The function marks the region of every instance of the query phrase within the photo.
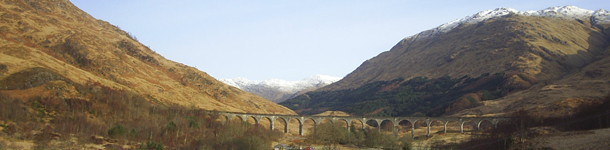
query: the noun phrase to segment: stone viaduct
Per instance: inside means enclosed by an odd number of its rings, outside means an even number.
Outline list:
[[[476,129],[480,130],[482,123],[487,121],[492,124],[494,128],[497,128],[497,124],[502,121],[507,121],[511,118],[493,117],[367,117],[345,116],[309,116],[287,115],[265,114],[252,114],[246,113],[226,112],[206,111],[207,114],[213,114],[218,115],[226,119],[225,123],[236,117],[237,117],[246,123],[248,118],[253,118],[256,125],[263,119],[267,119],[270,123],[269,129],[274,130],[274,122],[281,121],[284,123],[284,131],[282,132],[288,133],[288,122],[294,119],[298,121],[299,125],[299,135],[303,135],[303,124],[306,120],[310,120],[314,122],[314,128],[324,120],[329,120],[333,123],[340,121],[345,121],[347,124],[347,129],[350,133],[352,121],[358,121],[364,130],[366,122],[373,121],[375,122],[379,130],[382,122],[389,121],[393,124],[394,129],[393,130],[395,135],[397,135],[399,123],[406,121],[410,124],[411,130],[411,136],[414,137],[415,122],[422,121],[427,125],[427,136],[430,136],[430,127],[433,121],[438,121],[444,125],[444,132],[447,133],[447,124],[450,122],[457,122],[460,127],[460,133],[464,133],[464,123],[471,121],[476,124]]]

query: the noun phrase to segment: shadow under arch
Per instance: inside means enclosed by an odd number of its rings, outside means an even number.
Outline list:
[[[429,125],[427,121],[425,120],[416,120],[413,122],[412,135],[414,137],[416,137],[416,135],[421,134],[423,134],[420,132],[423,132],[424,135],[425,133],[428,137],[430,135],[429,132]],[[422,128],[426,128],[422,131],[421,129]],[[421,130],[418,130],[419,129]]]
[[[457,120],[449,120],[444,123],[445,133],[452,132],[461,132],[460,129],[461,123]]]
[[[289,128],[288,127],[288,121],[287,121],[283,118],[280,117],[276,118],[273,122],[274,130],[280,131],[284,133],[288,133]]]
[[[307,118],[303,120],[302,125],[302,135],[306,135],[310,133],[313,133],[314,129],[315,125],[316,127],[317,122],[312,118]]]
[[[340,119],[335,120],[335,122],[333,122],[339,126],[344,127],[345,127],[347,131],[348,130],[349,131],[350,126],[348,121],[345,119],[340,118]]]
[[[436,131],[433,133],[440,133],[438,132],[446,133],[445,123],[441,120],[431,120],[428,124],[429,127],[429,131],[428,135],[432,134],[432,130]]]
[[[255,125],[258,124],[259,120],[253,116],[249,116],[245,119],[246,121],[247,122],[251,124],[251,125]]]
[[[238,115],[234,116],[231,118],[230,118],[229,122],[233,123],[237,123],[241,124],[244,123],[243,118],[240,116],[236,116]]]
[[[379,130],[385,132],[392,132],[396,130],[395,128],[394,130],[394,122],[390,120],[384,120],[380,123],[379,128]]]
[[[492,120],[487,120],[486,119],[479,121],[477,124],[477,130],[481,131],[485,130],[494,129],[495,127],[495,125],[490,121]]]
[[[265,128],[269,129],[273,131],[274,129],[274,125],[273,122],[275,121],[268,117],[261,117],[259,121],[258,120],[258,125],[259,125]]]
[[[379,129],[379,122],[377,120],[371,119],[369,120],[367,120],[365,124],[366,127],[364,128],[370,129],[371,127]]]
[[[516,121],[514,120],[510,119],[512,120],[499,120],[494,124],[494,128],[504,127],[505,128],[510,128],[511,124],[511,122],[512,122]]]
[[[469,119],[464,121],[460,124],[460,132],[463,133],[467,131],[472,132],[470,131],[475,131],[477,126],[477,123],[473,120]]]
[[[403,134],[410,131],[411,133],[411,137],[413,137],[413,123],[409,120],[403,119],[405,120],[399,120],[398,122],[397,131],[400,136],[401,132]]]
[[[350,122],[350,131],[358,131],[364,129],[365,126],[363,121],[360,119],[352,119]]]
[[[293,134],[303,135],[303,123],[297,118],[289,118],[288,122],[287,120],[288,128],[287,133]],[[293,129],[294,130],[291,130],[289,129]]]
[[[218,115],[218,117],[214,120],[217,121],[223,124],[227,124],[228,122],[229,121],[230,121],[227,115]]]

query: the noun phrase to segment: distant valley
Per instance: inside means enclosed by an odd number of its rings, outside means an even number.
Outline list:
[[[277,79],[258,81],[240,78],[218,80],[198,69],[167,59],[140,42],[131,34],[110,23],[93,17],[66,0],[8,0],[0,3],[0,100],[0,149],[265,149],[285,143],[298,146],[321,145],[328,147],[342,145],[352,148],[437,148],[425,144],[456,144],[461,142],[483,143],[474,138],[490,138],[499,145],[530,144],[525,139],[544,134],[556,134],[562,124],[576,130],[610,127],[610,32],[610,12],[606,10],[587,10],[573,6],[553,7],[536,11],[520,11],[504,8],[482,11],[402,39],[391,49],[363,62],[360,66],[343,78],[324,75],[314,75],[298,81],[288,81]],[[322,119],[292,116],[284,118],[278,115],[357,116],[364,119]],[[415,116],[429,119],[381,119],[368,116]],[[490,120],[478,122],[471,117],[513,117],[508,121]],[[600,145],[605,149],[607,141],[594,141],[583,145]],[[581,132],[556,138],[564,139],[576,135],[586,135]],[[457,120],[431,119],[438,116],[451,117]],[[221,112],[233,112],[228,115]]]

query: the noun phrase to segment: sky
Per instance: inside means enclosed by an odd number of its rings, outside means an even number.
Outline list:
[[[272,1],[264,0],[124,0],[71,0],[72,3],[95,18],[107,21],[134,35],[138,40],[166,58],[186,65],[195,67],[217,79],[241,77],[252,80],[280,79],[294,81],[318,74],[343,77],[350,73],[365,61],[389,50],[402,39],[451,21],[482,11],[503,7],[512,8],[520,11],[539,10],[550,7],[571,5],[590,10],[604,9],[610,11],[610,0],[524,0],[520,1],[458,0],[435,1],[413,0],[293,0]]]

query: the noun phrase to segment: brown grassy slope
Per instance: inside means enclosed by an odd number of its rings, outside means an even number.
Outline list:
[[[480,23],[463,25],[447,33],[426,39],[406,38],[389,51],[383,53],[365,62],[353,72],[340,81],[325,87],[319,90],[333,90],[354,88],[375,81],[387,81],[402,77],[407,79],[419,76],[425,76],[431,78],[447,75],[457,78],[467,75],[473,78],[484,73],[504,72],[509,73],[518,73],[534,77],[538,82],[525,90],[511,93],[502,98],[483,102],[482,106],[461,111],[451,115],[455,116],[476,115],[501,115],[523,109],[545,116],[559,116],[571,113],[570,108],[574,108],[580,105],[589,105],[610,92],[610,54],[610,38],[609,29],[610,25],[606,24],[593,26],[588,19],[583,20],[551,18],[547,17],[531,17],[516,15],[511,15],[485,21]]]
[[[107,22],[95,19],[66,0],[50,0],[34,1],[8,0],[0,3],[0,58],[0,66],[5,66],[0,75],[0,81],[18,72],[38,67],[49,69],[45,73],[57,74],[69,81],[66,86],[74,86],[70,83],[83,84],[96,83],[119,90],[125,90],[137,93],[156,103],[166,104],[176,104],[211,110],[240,112],[289,114],[296,114],[291,110],[254,95],[224,84],[205,73],[194,68],[168,60],[164,58],[139,42],[126,32]],[[19,98],[19,92],[28,88],[12,89],[6,86],[2,90],[9,94],[13,93]],[[61,95],[51,94],[41,96],[76,97],[84,97],[76,93],[65,92]],[[23,81],[31,81],[35,78],[28,78]]]
[[[447,75],[458,78],[467,75],[474,77],[484,73],[505,72],[520,72],[534,76],[543,82],[558,79],[595,60],[607,45],[609,37],[601,29],[591,26],[590,20],[568,20],[545,17],[531,17],[516,15],[510,15],[501,18],[491,19],[480,23],[463,25],[447,33],[428,39],[407,38],[401,41],[389,51],[384,52],[373,58],[366,61],[354,71],[341,80],[321,89],[326,90],[351,89],[375,81],[388,81],[401,77],[408,79],[419,76],[425,76],[431,78],[435,78]]]
[[[605,53],[598,55],[601,59],[582,67],[577,72],[569,74],[565,77],[559,80],[538,84],[526,90],[514,93],[496,100],[484,101],[482,106],[464,110],[453,115],[458,116],[482,114],[495,115],[501,115],[522,109],[526,110],[541,117],[553,117],[566,116],[575,112],[579,106],[594,105],[600,103],[599,99],[610,93],[610,48],[606,48]]]

